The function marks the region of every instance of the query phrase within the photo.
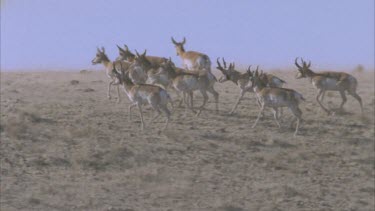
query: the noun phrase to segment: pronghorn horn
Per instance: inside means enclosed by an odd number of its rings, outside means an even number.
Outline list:
[[[225,70],[227,67],[227,65],[224,58],[222,58],[223,63]]]
[[[175,38],[171,37],[172,43],[176,45],[179,44],[173,39]]]
[[[147,49],[145,49],[143,54],[142,55],[142,56],[146,56]]]
[[[180,43],[184,45],[186,42],[186,40],[184,36],[182,43]]]
[[[297,56],[295,60],[295,64],[298,68],[302,68],[298,63],[297,59],[298,61],[298,57]]]
[[[136,49],[135,50],[137,57],[140,57],[140,55]]]
[[[311,66],[311,62],[310,60],[307,66],[309,68]]]
[[[118,45],[116,45],[120,51],[124,50]]]
[[[218,56],[217,61],[218,68],[223,69],[223,68],[220,63],[219,61],[220,57],[219,58]]]

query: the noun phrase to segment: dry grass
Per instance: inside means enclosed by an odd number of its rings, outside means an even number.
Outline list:
[[[200,210],[240,211],[251,210],[374,210],[374,86],[373,73],[357,71],[353,74],[360,80],[359,93],[364,103],[365,117],[359,116],[359,104],[349,96],[345,112],[337,112],[335,116],[325,116],[315,101],[316,90],[305,80],[295,80],[291,72],[280,75],[279,71],[274,73],[288,82],[288,86],[301,92],[308,101],[301,105],[304,120],[298,137],[293,138],[293,128],[288,125],[292,115],[285,109],[282,119],[283,127],[279,131],[269,111],[254,130],[250,127],[255,120],[258,108],[251,93],[246,94],[234,115],[228,115],[240,91],[230,82],[216,85],[220,95],[220,113],[215,115],[213,99],[198,119],[191,112],[184,116],[184,108],[177,108],[173,113],[169,129],[161,133],[164,119],[159,119],[152,125],[145,124],[148,130],[143,132],[139,131],[140,122],[137,110],[133,115],[132,122],[128,121],[127,107],[128,101],[123,93],[123,102],[119,104],[106,98],[107,81],[104,72],[82,71],[78,73],[1,73],[1,120],[0,124],[1,142],[1,210]],[[332,109],[338,108],[341,100],[338,93],[328,92],[324,103]],[[146,121],[153,115],[151,109],[145,109]],[[196,106],[201,103],[202,97],[196,93]]]

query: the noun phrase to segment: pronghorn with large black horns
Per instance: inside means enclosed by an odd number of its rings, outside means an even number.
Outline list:
[[[295,60],[295,64],[298,68],[298,72],[296,76],[297,79],[304,78],[309,78],[314,87],[319,90],[317,97],[316,95],[316,100],[320,106],[327,114],[331,114],[332,112],[322,105],[322,98],[319,98],[327,91],[339,91],[342,99],[339,109],[342,110],[344,105],[347,100],[345,92],[346,91],[358,101],[360,105],[362,116],[363,114],[363,108],[362,101],[361,97],[357,93],[357,88],[358,84],[357,79],[353,76],[347,73],[341,72],[335,72],[331,71],[321,72],[316,73],[310,69],[311,63],[310,60],[308,64],[301,58],[302,65],[298,64],[298,56]]]
[[[100,63],[104,65],[107,77],[111,80],[108,85],[108,90],[107,95],[108,99],[112,99],[111,98],[110,90],[112,85],[115,85],[117,88],[117,102],[120,102],[121,98],[120,99],[119,86],[118,88],[119,83],[118,79],[113,71],[117,68],[118,69],[122,69],[126,70],[130,67],[131,63],[123,61],[117,61],[111,62],[105,52],[105,50],[103,46],[101,49],[97,48],[97,52],[95,58],[92,60],[92,64],[95,65]]]
[[[127,95],[129,99],[132,103],[129,107],[129,121],[131,118],[132,107],[133,109],[136,105],[139,110],[141,121],[141,129],[142,131],[145,127],[142,110],[142,106],[146,104],[150,105],[156,113],[154,117],[151,118],[150,125],[162,112],[166,117],[166,122],[164,128],[165,129],[167,128],[170,118],[171,113],[166,104],[171,103],[173,109],[173,104],[170,97],[166,91],[162,88],[158,86],[146,84],[134,84],[128,75],[130,73],[126,71],[114,71],[117,78],[122,86],[124,91]]]
[[[255,73],[253,72],[250,80],[254,91],[256,94],[261,106],[261,109],[255,122],[252,128],[254,128],[261,117],[266,107],[269,107],[273,109],[274,117],[277,124],[280,129],[281,127],[279,120],[278,109],[284,107],[288,107],[291,111],[295,117],[297,122],[295,131],[293,136],[296,136],[299,130],[301,119],[302,121],[302,112],[299,107],[299,103],[305,100],[302,95],[294,90],[285,88],[267,87],[265,83],[261,78],[264,77],[262,72],[255,71]]]
[[[124,45],[124,48],[121,48],[118,44],[117,46],[119,50],[119,56],[115,59],[118,60],[123,60],[131,62],[134,62],[136,55],[130,51],[127,45]],[[154,65],[159,65],[168,60],[168,59],[164,57],[152,56],[147,55],[146,57],[151,64]]]
[[[237,85],[240,89],[240,94],[235,104],[230,112],[230,114],[234,113],[238,105],[246,92],[252,92],[252,88],[250,82],[250,69],[251,65],[248,69],[248,72],[244,73],[240,73],[240,72],[235,70],[235,65],[234,63],[230,63],[228,69],[224,58],[222,58],[223,66],[221,64],[219,60],[219,58],[217,58],[217,69],[221,71],[223,75],[218,81],[222,83],[226,81],[231,81]]]

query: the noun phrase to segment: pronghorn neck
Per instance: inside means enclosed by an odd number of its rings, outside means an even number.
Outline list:
[[[184,55],[186,51],[185,50],[183,46],[179,46],[177,49],[178,56],[179,54],[181,58],[184,58]]]
[[[107,70],[110,69],[114,68],[113,67],[113,66],[112,62],[108,59],[104,60],[103,59],[102,63]]]

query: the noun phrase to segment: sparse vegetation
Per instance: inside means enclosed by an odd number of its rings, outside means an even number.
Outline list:
[[[371,210],[374,206],[374,106],[374,72],[365,72],[358,76],[359,85],[358,90],[363,99],[365,118],[360,117],[357,101],[349,100],[344,108],[346,112],[327,117],[314,99],[316,92],[305,80],[294,80],[295,72],[285,72],[282,78],[288,82],[285,86],[295,88],[308,100],[300,106],[304,116],[298,136],[293,138],[294,126],[288,126],[292,117],[288,112],[284,112],[281,119],[281,129],[277,129],[273,117],[267,113],[255,129],[251,129],[251,123],[255,120],[259,110],[253,93],[248,93],[233,115],[228,114],[239,91],[234,83],[224,83],[217,86],[221,98],[219,114],[215,113],[215,104],[211,101],[199,118],[192,115],[184,116],[184,108],[175,108],[168,127],[165,131],[159,132],[166,122],[162,119],[147,126],[149,130],[141,132],[139,128],[140,121],[137,113],[128,121],[128,99],[119,104],[106,99],[106,76],[101,72],[92,72],[86,75],[77,72],[63,73],[54,72],[45,74],[37,73],[1,73],[1,121],[0,125],[1,193],[1,210],[175,210],[212,210],[231,211],[254,210]],[[327,94],[326,104],[334,110],[341,101],[340,94]],[[151,109],[144,107],[144,113],[146,124],[153,114]],[[194,99],[199,106],[203,99],[198,94]],[[79,80],[78,85],[69,85],[71,80]],[[85,88],[96,91],[84,92]],[[172,99],[177,96],[172,92]]]

